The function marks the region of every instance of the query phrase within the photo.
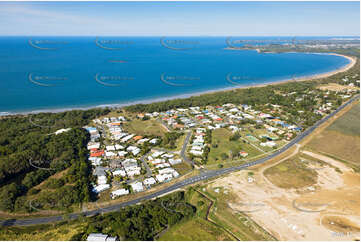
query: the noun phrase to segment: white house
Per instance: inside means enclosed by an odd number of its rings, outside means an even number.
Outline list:
[[[116,156],[116,153],[115,153],[111,151],[106,151],[105,154],[106,157],[112,157]]]
[[[151,140],[150,139],[149,143],[154,144],[155,144],[159,141],[157,140],[159,139],[155,138]]]
[[[113,176],[118,176],[125,177],[126,175],[126,174],[125,170],[121,169],[118,169],[113,172]]]
[[[146,178],[143,182],[144,185],[146,186],[150,186],[156,184],[156,180],[152,177],[148,178]]]
[[[172,174],[168,173],[166,174],[160,174],[156,175],[156,179],[160,182],[168,181],[172,180],[173,177]]]
[[[89,150],[94,149],[99,149],[100,147],[100,143],[96,142],[98,143],[95,143],[89,142],[87,146],[88,151]]]
[[[102,176],[98,176],[97,179],[97,183],[98,185],[107,184],[107,179],[105,175],[100,175]]]
[[[103,184],[101,185],[96,186],[93,188],[93,192],[98,193],[102,192],[110,188],[110,185],[108,184]]]
[[[122,138],[121,142],[124,143],[128,141],[136,135],[132,134],[130,135],[125,136],[127,137]]]
[[[137,148],[133,150],[132,153],[134,156],[135,156],[140,153],[141,150],[138,148]]]
[[[166,152],[159,151],[157,151],[153,153],[152,156],[152,157],[156,158],[165,153]]]
[[[175,165],[180,163],[183,161],[180,159],[169,159],[168,161],[171,165]]]
[[[189,154],[190,153],[196,156],[202,156],[203,155],[203,151],[191,150],[190,150]]]
[[[66,128],[68,129],[60,129],[55,132],[56,135],[66,132],[72,129],[70,128]]]
[[[119,189],[111,192],[111,198],[114,199],[117,197],[129,194],[129,190],[125,189]]]
[[[172,168],[167,168],[157,171],[160,173],[158,174],[163,174],[170,173],[170,174],[174,172],[175,170]]]
[[[115,149],[114,145],[109,145],[111,146],[106,146],[106,150],[109,151],[114,151]]]
[[[91,161],[92,165],[97,166],[99,166],[101,163],[101,158],[97,157],[90,157],[89,160]]]
[[[124,146],[117,144],[115,146],[116,151],[117,150],[123,150],[124,148]]]
[[[119,157],[125,157],[128,153],[129,152],[123,151],[119,151],[118,153]]]
[[[130,184],[134,192],[140,192],[144,191],[144,188],[142,183],[140,182],[137,182]]]

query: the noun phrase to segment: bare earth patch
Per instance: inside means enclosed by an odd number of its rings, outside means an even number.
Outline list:
[[[316,170],[317,174],[317,184],[309,187],[297,189],[293,188],[289,189],[280,188],[265,180],[264,176],[258,172],[254,172],[254,181],[250,182],[248,178],[248,171],[241,171],[219,179],[209,185],[213,189],[217,187],[222,187],[228,189],[236,198],[229,202],[229,206],[236,212],[242,212],[247,214],[252,219],[279,240],[327,240],[331,241],[348,240],[353,240],[359,238],[360,234],[359,229],[360,225],[359,220],[360,193],[359,188],[359,174],[355,173],[341,163],[337,164],[332,161],[332,165]],[[330,220],[333,216],[337,216],[338,220],[335,220],[331,225]],[[336,171],[334,166],[342,168],[342,173]]]
[[[338,91],[336,92],[343,91],[349,89],[353,90],[357,90],[360,88],[356,87],[353,87],[342,85],[335,83],[327,83],[329,84],[320,85],[318,88],[322,90]]]

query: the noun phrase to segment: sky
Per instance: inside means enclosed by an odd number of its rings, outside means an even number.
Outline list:
[[[360,2],[356,2],[0,2],[0,36],[149,36],[360,36]]]

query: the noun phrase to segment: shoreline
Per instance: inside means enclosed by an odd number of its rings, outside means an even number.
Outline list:
[[[270,85],[276,85],[294,81],[307,81],[326,78],[340,73],[345,72],[352,68],[356,63],[357,58],[335,53],[307,53],[312,54],[333,55],[342,57],[347,59],[351,62],[344,66],[328,72],[305,76],[303,76],[296,78],[282,80],[265,83],[256,84],[252,83],[246,85],[216,89],[212,90],[202,91],[165,97],[154,98],[128,102],[124,103],[106,104],[94,105],[81,107],[81,106],[65,108],[55,108],[36,110],[31,111],[7,112],[0,112],[0,117],[34,114],[43,113],[57,113],[75,110],[86,110],[98,108],[120,108],[133,105],[140,104],[147,104],[177,99],[189,98],[195,96],[199,96],[205,94],[210,94],[218,92],[230,91],[232,90],[249,88],[258,87],[262,87]]]

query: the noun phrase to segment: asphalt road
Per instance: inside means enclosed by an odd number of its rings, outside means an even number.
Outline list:
[[[118,204],[112,205],[105,208],[79,213],[70,214],[68,219],[74,219],[80,216],[90,216],[102,213],[118,211],[120,208],[136,204],[146,200],[153,199],[159,196],[173,191],[186,186],[196,183],[200,181],[209,179],[226,174],[232,172],[240,170],[263,163],[279,155],[287,150],[307,136],[318,127],[336,114],[345,107],[360,97],[357,95],[342,105],[329,115],[318,121],[312,126],[297,136],[286,145],[280,149],[268,156],[249,163],[237,166],[212,171],[208,171],[201,174],[184,180],[174,184],[162,190],[156,192],[131,201],[125,202]],[[36,218],[22,219],[11,219],[0,222],[0,226],[21,226],[41,224],[47,223],[56,222],[63,220],[63,216],[53,216],[49,217]],[[185,138],[189,141],[190,135]],[[186,145],[189,142],[185,142]],[[185,148],[183,146],[183,151]]]
[[[194,167],[194,162],[188,158],[185,154],[186,149],[192,135],[192,131],[189,131],[187,134],[187,135],[184,141],[182,149],[180,153],[180,155],[184,161],[185,161]]]

